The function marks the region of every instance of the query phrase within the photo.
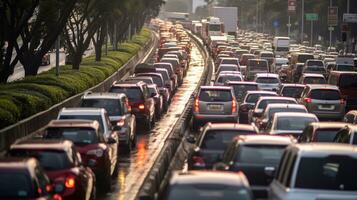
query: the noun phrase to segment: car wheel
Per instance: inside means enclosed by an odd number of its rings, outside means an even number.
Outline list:
[[[134,137],[132,143],[131,141],[132,149],[135,149],[136,147],[137,139],[137,137],[134,131]]]
[[[147,127],[145,127],[147,131],[150,131],[152,128],[152,122],[150,118],[150,117],[146,120],[145,125]]]
[[[112,178],[110,173],[110,169],[108,169],[108,172],[107,170],[104,180],[103,178],[104,182],[102,184],[103,190],[106,194],[107,193],[111,191],[111,186]],[[115,174],[116,173],[113,173],[113,177]],[[119,171],[116,169],[115,169],[115,170]]]

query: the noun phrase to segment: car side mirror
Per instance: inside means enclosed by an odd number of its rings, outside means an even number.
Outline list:
[[[114,139],[115,138],[109,137],[107,141],[107,144],[114,144],[118,142]]]
[[[264,170],[265,175],[266,175],[271,178],[274,178],[276,170],[276,168],[274,167],[265,167]]]
[[[215,171],[227,171],[229,170],[229,166],[226,164],[222,162],[219,162],[214,164],[212,169]]]
[[[196,139],[194,135],[191,134],[186,137],[186,141],[191,144],[195,144],[197,140]]]

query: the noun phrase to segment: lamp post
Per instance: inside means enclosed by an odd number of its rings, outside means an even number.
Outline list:
[[[301,15],[301,44],[304,40],[304,6],[305,8],[304,4],[304,0],[302,0],[302,6],[301,10],[302,8]]]

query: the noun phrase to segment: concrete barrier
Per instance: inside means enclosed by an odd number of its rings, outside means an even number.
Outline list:
[[[15,124],[0,130],[0,152],[6,151],[12,143],[21,138],[25,138],[46,125],[53,119],[57,117],[58,113],[62,108],[67,107],[73,107],[79,105],[81,98],[85,92],[81,93],[71,97],[60,103],[53,106],[47,110],[44,111],[23,120]],[[152,32],[152,37],[142,48],[142,49],[125,64],[115,73],[99,84],[87,90],[88,91],[99,92],[103,92],[108,91],[114,81],[119,80],[127,74],[133,74],[135,66],[139,63],[143,61],[143,58],[147,58],[146,55],[154,53],[158,44],[158,39],[156,35]]]

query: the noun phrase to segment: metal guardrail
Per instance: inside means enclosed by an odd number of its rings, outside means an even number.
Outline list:
[[[40,129],[46,125],[52,120],[56,118],[60,110],[65,107],[73,107],[79,105],[81,98],[85,92],[83,92],[69,98],[62,102],[53,106],[50,108],[20,121],[15,124],[0,130],[0,152],[6,151],[12,143],[16,142],[18,139],[27,137],[36,131]],[[116,72],[105,80],[97,85],[87,90],[95,92],[101,92],[108,91],[114,81],[119,80],[123,77],[128,73],[133,74],[135,66],[149,53],[155,48],[151,48],[157,45],[158,41],[156,36],[152,32],[152,38],[141,48],[142,49],[126,63]]]

